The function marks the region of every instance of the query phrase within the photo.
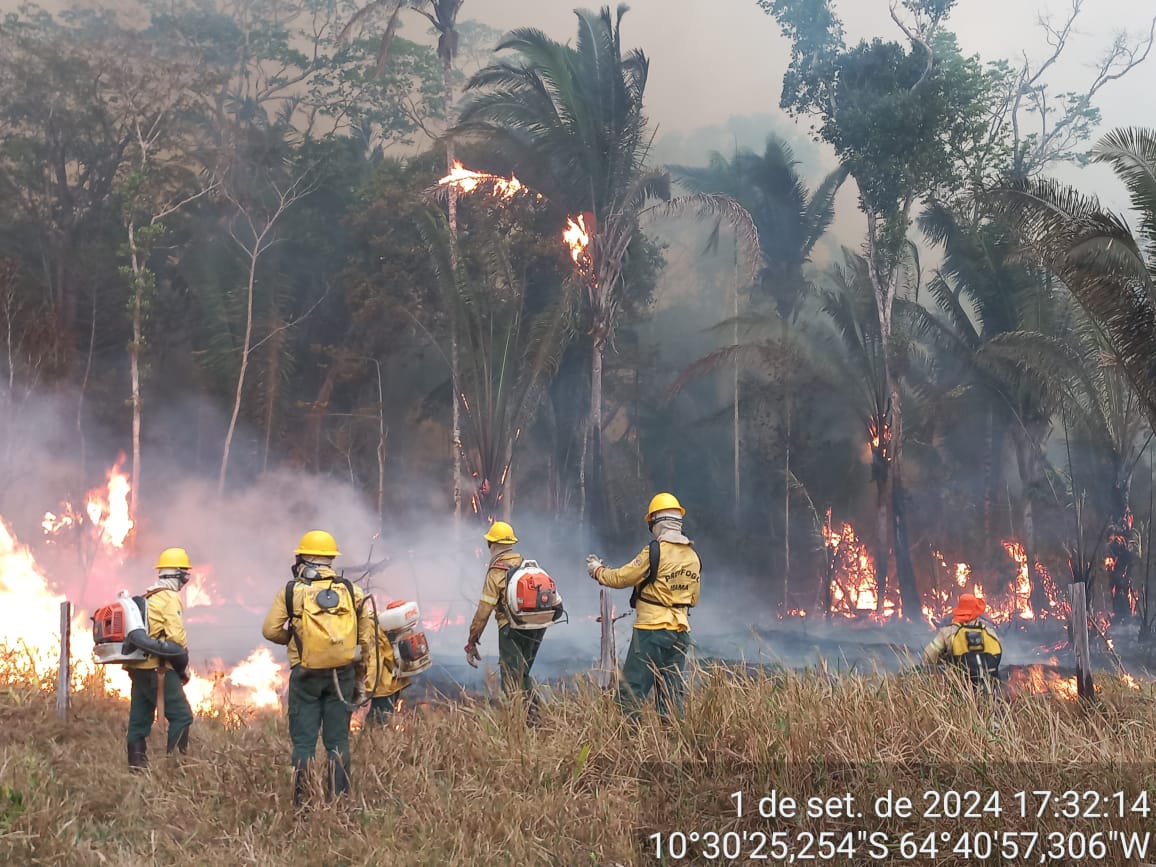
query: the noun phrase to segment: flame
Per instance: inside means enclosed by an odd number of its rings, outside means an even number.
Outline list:
[[[825,530],[826,544],[834,561],[835,568],[832,576],[831,597],[831,613],[854,618],[866,617],[878,618],[879,590],[874,563],[866,545],[858,539],[852,525],[845,522],[837,533],[830,525]],[[895,614],[898,606],[895,599],[889,596],[883,600],[882,620],[886,619]]]
[[[1074,700],[1079,696],[1075,676],[1065,677],[1055,670],[1042,665],[1030,665],[1008,669],[1008,686],[1013,695],[1017,696],[1026,694],[1049,695],[1065,700]]]
[[[594,216],[591,212],[584,212],[576,216],[567,218],[567,226],[562,235],[563,240],[569,248],[571,257],[579,273],[592,280],[593,260],[590,244],[595,231]]]
[[[436,632],[448,626],[462,626],[467,624],[467,616],[460,614],[451,616],[449,605],[434,605],[430,606],[422,605],[421,625],[423,629]]]
[[[494,197],[502,199],[510,199],[520,192],[527,189],[512,173],[509,179],[495,175],[466,169],[460,161],[455,160],[451,172],[437,181],[439,186],[453,185],[462,193],[472,193],[483,185],[489,185],[492,189],[491,193]]]
[[[89,493],[85,509],[89,520],[94,527],[98,528],[100,540],[107,546],[116,549],[122,548],[134,525],[129,508],[129,497],[130,489],[129,478],[120,470],[124,460],[123,454],[115,465],[109,469],[107,476],[107,496],[97,489]]]
[[[20,542],[5,519],[0,515],[0,683],[55,690],[60,650],[60,605],[67,598],[56,590],[31,550]],[[87,601],[105,605],[124,582],[124,549],[135,526],[129,512],[130,482],[122,471],[123,457],[107,472],[106,485],[88,492],[82,512],[67,502],[44,515],[41,525],[47,543],[54,547],[69,546],[85,552],[89,572],[84,581],[89,593],[103,594]],[[275,661],[269,649],[262,647],[229,671],[220,663],[205,675],[193,670],[184,691],[196,714],[240,720],[240,711],[280,707],[278,694],[286,679],[286,665]],[[127,700],[132,689],[127,671],[120,665],[97,665],[93,659],[93,639],[88,611],[76,604],[70,624],[71,689],[75,692],[91,689],[108,696]],[[197,569],[186,589],[186,607],[218,603],[208,588],[209,569]]]

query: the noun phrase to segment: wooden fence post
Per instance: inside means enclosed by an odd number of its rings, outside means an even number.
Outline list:
[[[56,710],[58,720],[67,721],[69,709],[70,681],[71,668],[70,663],[70,643],[71,603],[66,600],[60,603],[60,653],[58,673]]]
[[[1086,584],[1081,581],[1071,583],[1071,624],[1076,663],[1077,693],[1080,699],[1094,700],[1095,696],[1091,667],[1086,599]]]

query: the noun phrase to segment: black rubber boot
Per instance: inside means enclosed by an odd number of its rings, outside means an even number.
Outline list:
[[[309,782],[307,768],[306,766],[299,766],[294,768],[293,783],[293,807],[298,808],[306,806],[309,799]]]
[[[329,799],[346,794],[350,787],[349,777],[341,761],[330,757],[328,767],[328,772],[326,780],[326,794]]]
[[[147,742],[143,740],[139,741],[127,743],[128,765],[131,770],[138,772],[146,770],[148,766],[147,757]]]
[[[187,755],[188,751],[189,737],[189,727],[187,725],[175,738],[170,736],[167,745],[167,754],[172,755],[176,749],[182,755]]]

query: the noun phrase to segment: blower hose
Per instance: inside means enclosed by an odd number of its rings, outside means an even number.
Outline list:
[[[177,673],[183,679],[189,663],[188,650],[177,643],[166,640],[150,638],[146,629],[137,629],[125,635],[125,644],[140,649],[146,653],[160,658],[168,662]]]
[[[349,711],[354,712],[370,703],[373,695],[380,683],[382,667],[380,652],[375,650],[376,670],[373,689],[368,691],[365,699],[359,703],[352,703],[345,698],[339,682],[337,669],[332,670],[333,683],[339,699]],[[375,630],[379,628],[378,621],[378,615],[375,597],[370,593],[363,601],[363,606],[368,603],[373,613]]]

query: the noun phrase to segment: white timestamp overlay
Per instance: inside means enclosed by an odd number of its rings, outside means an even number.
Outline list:
[[[1146,858],[1149,851],[1156,852],[1152,832],[1111,830],[1099,832],[970,831],[903,833],[864,830],[839,832],[779,831],[686,831],[653,832],[644,840],[643,853],[654,864],[696,863],[855,864],[875,862],[935,862],[952,857],[969,861],[1031,864],[1104,862],[1115,865]]]
[[[1150,831],[1154,797],[1148,790],[1092,789],[1026,789],[1008,792],[972,789],[929,789],[903,795],[890,788],[863,799],[851,794],[796,797],[775,789],[764,795],[740,791],[730,793],[727,807],[713,823],[699,817],[666,829],[649,829],[641,834],[640,853],[648,864],[822,863],[843,864],[958,861],[1031,864],[1074,863],[1137,864],[1156,858],[1156,830]],[[804,824],[816,822],[838,830],[804,829]],[[1128,828],[1111,828],[1113,822],[1124,824]]]

